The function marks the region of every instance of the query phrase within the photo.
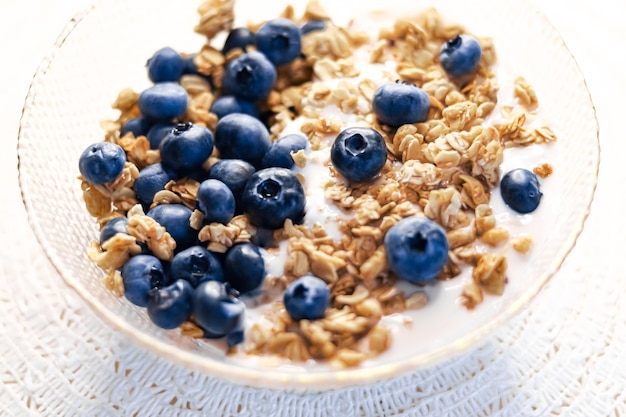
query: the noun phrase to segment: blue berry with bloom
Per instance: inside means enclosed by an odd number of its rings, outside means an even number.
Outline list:
[[[276,18],[266,21],[257,31],[255,37],[255,42],[257,49],[267,57],[274,65],[278,66],[290,63],[301,55],[301,33],[300,29],[295,23],[288,19],[284,18]]]
[[[100,185],[114,180],[121,174],[126,162],[126,155],[123,149],[119,145],[109,142],[100,142],[91,145],[84,150],[79,159],[79,170],[83,178],[90,183]]]
[[[306,200],[304,189],[297,177],[291,170],[284,168],[267,168],[258,171],[251,176],[247,183],[242,196],[242,207],[249,217],[252,224],[267,229],[277,229],[283,226],[286,219],[290,219],[295,223],[300,222],[304,215]]]
[[[147,64],[148,76],[151,81],[155,83],[164,82],[174,82],[179,80],[182,75],[185,68],[185,62],[182,56],[177,51],[170,47],[164,47],[155,52],[152,57],[148,58]]]
[[[124,290],[124,296],[132,303],[141,307],[146,307],[148,304],[149,292],[154,288],[162,287],[167,284],[167,277],[162,264],[160,260],[154,256],[141,254],[132,257],[124,264],[120,270],[123,282]]]
[[[233,346],[243,341],[243,328],[245,313],[245,305],[241,300],[236,297],[236,293],[229,289],[225,284],[215,281],[208,281],[202,283],[197,287],[193,296],[193,316],[198,325],[202,328],[209,337],[214,338],[226,336],[227,344]]]
[[[426,121],[430,107],[430,100],[428,94],[422,89],[410,84],[397,82],[395,83],[387,83],[378,88],[374,94],[372,101],[372,107],[375,114],[381,122],[395,128],[405,124],[412,124]]]
[[[482,50],[478,41],[472,36],[464,34],[460,34],[444,43],[441,48],[439,57],[440,63],[448,75],[453,76],[462,76],[474,72],[477,68],[482,55]]]
[[[273,89],[277,79],[276,67],[261,53],[255,50],[245,53],[229,62],[226,67],[222,82],[223,94],[228,95],[234,95],[241,98],[252,101],[262,100],[266,98]]]
[[[521,168],[517,168],[506,173],[502,178],[500,184],[500,193],[505,203],[511,208],[521,214],[526,214],[535,211],[539,205],[543,195],[540,189],[539,181],[536,175],[531,171]]]
[[[153,121],[168,121],[183,116],[186,112],[189,99],[188,93],[182,86],[175,82],[163,82],[155,84],[141,92],[138,101],[139,108],[143,116]]]
[[[163,167],[173,179],[178,179],[200,169],[212,153],[214,145],[214,139],[210,130],[206,127],[189,123],[180,123],[163,139],[160,145],[161,164]]]
[[[330,291],[327,284],[320,278],[313,276],[303,276],[292,282],[286,289],[283,295],[283,301],[286,311],[293,320],[315,320],[323,318],[330,302]]]
[[[435,222],[424,216],[413,216],[401,220],[389,229],[384,238],[384,244],[387,261],[390,268],[399,278],[414,283],[422,283],[433,279],[437,277],[448,260],[448,252],[449,246],[445,230]]]
[[[384,166],[387,159],[387,155],[386,146],[383,137],[375,129],[364,127],[349,127],[340,132],[331,147],[330,156],[333,167],[344,177],[349,181],[358,182],[369,181],[378,175]]]
[[[173,329],[178,327],[184,322],[189,320],[193,308],[193,304],[194,289],[189,282],[179,279],[172,284],[164,287],[151,289],[148,295],[147,313],[152,322],[158,326],[165,329]]]

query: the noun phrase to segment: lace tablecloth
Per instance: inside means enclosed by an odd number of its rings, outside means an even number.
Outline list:
[[[626,6],[585,0],[536,2],[561,32],[586,77],[596,108],[601,132],[602,160],[598,189],[585,230],[561,270],[530,305],[496,333],[462,357],[396,379],[364,387],[343,389],[325,393],[300,393],[247,388],[218,380],[165,361],[126,340],[98,319],[75,293],[68,288],[50,265],[28,226],[17,183],[16,139],[21,107],[32,74],[59,32],[75,12],[90,6],[87,0],[1,2],[0,7],[2,109],[0,167],[3,175],[0,232],[4,242],[0,251],[0,414],[10,416],[47,415],[72,416],[333,416],[626,416],[626,307],[622,300],[626,295],[626,278],[620,262],[626,225],[623,209],[626,172],[621,165],[626,146],[619,126],[623,120],[621,99],[626,93],[626,86],[620,66],[626,34],[623,24]]]

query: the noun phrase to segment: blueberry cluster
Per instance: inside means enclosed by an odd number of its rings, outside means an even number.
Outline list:
[[[138,96],[139,115],[127,121],[120,129],[119,135],[146,136],[151,149],[159,150],[160,162],[142,168],[132,187],[136,198],[148,215],[167,230],[177,244],[172,261],[160,260],[141,242],[142,252],[130,258],[120,269],[126,298],[132,303],[147,309],[148,316],[156,325],[166,329],[175,328],[190,319],[203,329],[206,337],[226,337],[229,345],[239,344],[243,338],[244,304],[240,297],[257,295],[267,274],[259,245],[264,242],[235,244],[224,254],[212,253],[198,240],[198,231],[190,226],[194,208],[202,212],[204,224],[219,223],[228,224],[234,216],[245,213],[256,226],[270,230],[282,227],[286,218],[298,222],[303,219],[306,200],[303,187],[291,169],[295,165],[291,153],[308,148],[308,141],[304,135],[286,135],[272,143],[259,105],[275,87],[278,66],[287,64],[301,56],[301,35],[310,31],[324,29],[326,22],[312,22],[302,29],[284,18],[267,21],[255,34],[244,28],[235,28],[227,35],[222,51],[225,56],[236,50],[241,50],[239,55],[226,66],[221,88],[216,88],[211,77],[201,74],[194,63],[194,56],[181,54],[168,46],[157,51],[146,62],[147,75],[153,84]],[[127,154],[117,143],[101,142],[89,146],[79,158],[79,169],[84,180],[97,185],[109,183],[119,177],[127,161]],[[218,122],[214,129],[188,122],[185,115],[190,97],[179,81],[186,73],[205,77],[217,97],[209,110],[217,116]],[[153,205],[154,196],[171,181],[193,178],[199,182],[195,207],[178,204]],[[118,233],[128,234],[126,218],[115,218],[102,227],[100,237],[101,246]],[[314,316],[323,315],[327,301],[315,307]],[[219,160],[206,169],[206,161],[212,156],[219,155]]]

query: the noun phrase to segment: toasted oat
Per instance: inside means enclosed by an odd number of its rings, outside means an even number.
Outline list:
[[[200,18],[198,23],[194,29],[197,33],[202,34],[210,40],[220,32],[229,30],[232,28],[234,20],[234,0],[205,0],[197,9]]]
[[[551,164],[547,163],[544,163],[532,169],[534,173],[542,178],[546,178],[552,174],[553,172],[553,168]]]
[[[130,235],[140,242],[146,243],[148,247],[156,257],[162,260],[171,261],[173,258],[173,253],[176,246],[176,242],[163,226],[150,217],[144,215],[142,211],[139,213],[129,211],[128,224],[127,229]]]
[[[533,242],[532,238],[527,235],[523,234],[521,235],[515,236],[512,242],[512,246],[514,250],[520,253],[525,254],[531,249]]]
[[[527,108],[530,109],[534,107],[538,104],[537,96],[534,90],[528,82],[522,77],[517,77],[514,82],[514,94],[522,105]]]
[[[481,242],[493,247],[498,246],[505,242],[509,239],[509,234],[508,230],[500,227],[495,227],[488,230],[481,235],[480,240]]]
[[[475,283],[479,283],[484,290],[489,294],[500,295],[503,293],[506,280],[507,261],[505,256],[501,254],[488,253],[483,255],[482,255],[477,265],[472,272],[472,277]]]

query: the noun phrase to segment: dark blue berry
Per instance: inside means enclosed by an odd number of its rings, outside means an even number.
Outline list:
[[[448,75],[453,76],[461,76],[475,71],[480,61],[482,54],[482,50],[478,41],[470,35],[461,34],[449,40],[443,44],[440,50],[440,63]]]
[[[201,283],[205,281],[223,281],[223,273],[221,265],[218,259],[204,247],[196,245],[188,248],[176,254],[172,260],[169,272],[172,280],[183,279],[189,282],[195,288]]]
[[[146,136],[148,131],[151,127],[151,122],[147,119],[141,116],[135,118],[129,119],[122,127],[120,131],[120,137],[124,137],[127,133],[132,132],[134,137],[136,138],[140,136]]]
[[[132,187],[135,193],[136,198],[144,207],[148,207],[152,204],[155,194],[165,188],[165,185],[172,179],[165,171],[160,163],[145,166],[140,172]]]
[[[394,127],[398,127],[405,124],[412,124],[426,121],[430,107],[430,100],[428,94],[421,89],[413,85],[397,82],[395,83],[388,83],[383,85],[377,89],[373,97],[372,104],[373,110],[379,120],[383,123]]]
[[[228,63],[226,67],[222,82],[223,93],[226,95],[235,95],[241,98],[253,101],[262,100],[266,98],[273,89],[277,79],[277,73],[275,67],[262,53],[255,51],[244,53],[244,54]]]
[[[263,158],[262,165],[264,168],[273,167],[292,168],[295,163],[290,153],[305,149],[307,148],[308,142],[307,138],[303,135],[299,134],[289,134],[277,139],[270,147]]]
[[[193,304],[194,288],[186,280],[177,280],[171,285],[164,287],[151,289],[148,295],[147,313],[153,323],[162,328],[167,329],[171,329],[176,328],[189,319],[193,308]]]
[[[210,111],[216,115],[220,119],[229,114],[236,113],[240,113],[247,114],[258,119],[258,110],[253,102],[243,99],[233,95],[228,95],[226,96],[222,96],[215,100],[211,107]]]
[[[201,168],[204,163],[210,156],[213,150],[214,143],[213,136],[210,130],[203,126],[187,123],[177,125],[162,141],[160,145],[161,163],[164,169],[175,179],[183,177]]]
[[[242,198],[242,205],[244,210],[248,215],[252,223],[262,228],[275,229],[282,227],[286,219],[290,219],[295,222],[300,222],[304,215],[306,200],[304,189],[297,177],[287,168],[267,168],[256,172],[249,179],[244,190]]]
[[[189,97],[187,92],[180,84],[173,82],[158,83],[148,88],[141,93],[138,100],[138,105],[141,112],[144,116],[154,121],[167,121],[181,116],[185,114],[187,108]]]
[[[197,238],[198,232],[190,226],[190,218],[192,214],[192,210],[181,204],[161,204],[149,210],[146,214],[166,229],[166,230],[176,242],[176,251],[181,251],[197,243]]]
[[[120,175],[126,162],[126,155],[123,149],[119,145],[109,142],[100,142],[89,146],[84,150],[79,159],[79,170],[83,178],[87,181],[93,184],[103,184],[114,180]]]
[[[500,193],[505,203],[511,208],[519,213],[524,214],[534,211],[538,206],[543,195],[540,189],[540,185],[537,177],[533,172],[521,168],[517,168],[506,173],[502,178],[500,184]]]
[[[266,22],[256,31],[255,42],[258,51],[262,53],[276,66],[283,65],[291,62],[300,56],[301,52],[301,32],[297,25],[292,21],[285,18],[275,18]]]
[[[259,289],[263,283],[266,273],[265,266],[265,262],[259,249],[256,245],[249,243],[241,243],[230,248],[226,254],[224,265],[224,277],[226,282],[234,289],[240,293],[243,294]]]
[[[127,299],[134,304],[145,308],[148,304],[149,293],[151,289],[167,285],[167,278],[160,260],[152,255],[137,255],[130,258],[123,266],[120,271],[122,276],[124,288],[124,294]]]
[[[360,182],[367,181],[372,179],[379,174],[385,164],[387,157],[386,146],[383,137],[375,130],[371,128],[361,127],[351,127],[343,130],[337,137],[332,145],[330,154],[333,167],[344,177],[349,181]]]
[[[303,276],[292,282],[286,289],[283,295],[283,301],[287,312],[292,319],[297,321],[302,319],[311,320],[315,320],[323,318],[330,302],[330,291],[326,283],[322,280],[314,276]]]
[[[235,213],[236,205],[235,199],[233,193],[227,185],[220,181],[215,179],[207,179],[200,184],[197,193],[197,197],[198,207],[203,214],[205,223],[211,223],[215,222],[219,223],[226,224],[232,219]]]
[[[100,244],[102,244],[111,238],[118,233],[128,234],[127,228],[128,220],[125,216],[112,219],[105,224],[101,230],[100,235]]]
[[[449,247],[446,232],[440,225],[424,216],[414,216],[403,219],[390,228],[384,239],[384,246],[389,267],[398,277],[413,283],[425,282],[437,277],[448,260],[448,251]]]
[[[227,55],[231,51],[237,49],[241,49],[245,52],[248,46],[254,45],[255,39],[254,35],[248,28],[244,27],[238,27],[232,29],[227,36],[224,43],[222,50],[222,55]]]
[[[240,300],[231,294],[223,283],[212,281],[202,282],[196,289],[193,298],[193,317],[197,324],[211,337],[218,337],[227,335],[227,341],[230,346],[240,343],[243,339],[242,335],[245,310],[245,304]]]
[[[165,47],[155,52],[151,58],[147,60],[148,75],[149,78],[153,83],[178,81],[182,75],[185,67],[185,62],[179,53],[170,47]]]
[[[158,123],[153,125],[148,131],[146,135],[147,138],[150,143],[150,149],[159,149],[160,144],[165,137],[176,127],[176,124],[168,122],[169,123]]]
[[[316,20],[310,20],[303,24],[300,29],[302,35],[315,31],[320,31],[325,30],[327,24],[327,20],[318,19],[314,19]]]
[[[218,121],[215,131],[215,144],[219,152],[221,158],[232,159],[241,159],[246,161],[256,167],[260,167],[263,157],[271,145],[269,133],[266,127],[257,119],[248,115],[239,113],[235,113],[226,116]]]
[[[237,159],[222,159],[213,165],[209,170],[208,177],[210,178],[219,180],[228,186],[228,187],[232,192],[236,202],[236,212],[239,213],[244,209],[241,206],[241,200],[245,186],[248,180],[255,172],[255,168],[249,163],[243,160]]]

